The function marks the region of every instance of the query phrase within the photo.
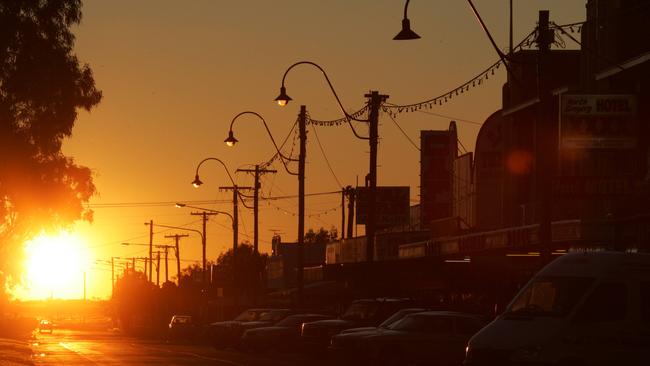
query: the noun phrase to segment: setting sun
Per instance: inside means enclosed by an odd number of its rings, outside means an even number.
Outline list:
[[[26,253],[25,270],[25,282],[17,292],[16,296],[22,299],[42,299],[52,297],[62,299],[83,298],[84,272],[88,269],[89,257],[83,241],[78,234],[62,231],[57,235],[41,234],[27,243],[25,249]]]

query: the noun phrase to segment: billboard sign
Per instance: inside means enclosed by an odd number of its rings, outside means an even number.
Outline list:
[[[385,186],[381,187],[377,187],[375,211],[376,213],[376,224],[378,228],[381,228],[404,225],[408,225],[410,221],[410,189],[408,186],[404,187],[394,187]],[[357,203],[356,218],[357,224],[367,224],[369,201],[369,187],[356,187],[356,194]]]
[[[564,149],[628,149],[636,147],[637,141],[637,101],[635,95],[572,95],[568,94],[561,97],[560,147]]]

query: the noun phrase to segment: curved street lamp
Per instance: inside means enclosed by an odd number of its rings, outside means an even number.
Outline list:
[[[299,159],[288,157],[282,153],[275,140],[264,118],[258,113],[251,111],[244,111],[234,116],[230,124],[228,136],[224,141],[228,147],[233,147],[238,141],[234,136],[233,127],[236,120],[243,115],[252,115],[257,117],[263,124],[268,135],[271,140],[276,151],[276,155],[279,156],[284,168],[286,172],[292,175],[298,175],[290,170],[286,161],[299,161]],[[255,165],[255,170],[244,170],[242,171],[253,172],[255,180],[254,189],[254,240],[254,251],[258,253],[258,243],[259,237],[258,220],[259,208],[258,210],[259,196],[259,177],[261,173],[271,172],[275,172],[275,170],[260,169],[260,165]]]
[[[227,167],[225,163],[220,159],[212,157],[211,157],[203,159],[201,162],[200,161],[196,168],[195,178],[192,182],[192,185],[196,188],[197,188],[204,183],[199,179],[199,170],[202,165],[203,164],[207,161],[213,160],[216,161],[222,165],[234,187],[236,185],[235,184],[234,180]]]
[[[209,157],[202,160],[196,167],[195,178],[192,182],[192,185],[197,188],[204,183],[199,179],[199,171],[201,166],[208,161],[215,161],[221,164],[226,172],[232,184],[230,187],[220,187],[220,189],[229,190],[233,190],[233,213],[231,217],[233,222],[233,258],[236,258],[236,252],[238,244],[238,208],[239,190],[244,189],[252,189],[252,187],[240,187],[236,184],[225,163],[220,159],[213,157]],[[204,268],[205,266],[205,246],[204,244],[203,248]]]
[[[280,95],[274,99],[279,106],[285,106],[293,99],[286,94],[285,80],[290,70],[299,65],[306,64],[312,65],[321,71],[327,81],[328,85],[336,100],[340,109],[343,113],[347,121],[355,136],[360,139],[369,139],[369,137],[365,137],[358,134],[354,127],[351,123],[350,120],[365,122],[370,122],[367,120],[361,120],[356,118],[348,113],[343,106],[341,101],[328,76],[324,69],[316,63],[309,61],[299,61],[290,66],[285,72],[283,76],[280,91]]]
[[[266,131],[272,142],[275,148],[277,155],[281,157],[284,166],[288,173],[292,174],[288,169],[286,165],[285,161],[298,161],[298,159],[294,159],[286,156],[282,153],[275,140],[269,128],[267,123],[263,117],[259,114],[255,112],[251,111],[245,111],[240,113],[233,117],[231,121],[229,129],[228,136],[224,141],[228,147],[233,147],[239,141],[234,137],[233,126],[236,120],[240,117],[244,115],[251,115],[255,116],[261,120],[264,126]]]
[[[290,70],[299,65],[306,64],[316,67],[322,72],[337,103],[353,133],[358,139],[369,140],[370,150],[370,164],[368,178],[369,195],[368,214],[368,222],[366,226],[367,248],[367,260],[372,262],[374,256],[375,208],[376,186],[377,150],[378,140],[378,120],[380,104],[387,99],[388,95],[380,95],[377,90],[365,95],[369,100],[369,117],[366,121],[358,119],[348,113],[343,106],[339,97],[324,69],[316,63],[309,61],[299,61],[288,67],[283,76],[279,96],[274,100],[281,106],[287,105],[291,98],[286,94],[285,80]],[[300,126],[299,184],[299,195],[298,262],[298,283],[299,301],[302,301],[303,293],[303,270],[304,230],[304,186],[306,145],[306,109],[302,106],[299,120]],[[359,135],[350,120],[369,122],[369,137]]]
[[[410,0],[407,0],[404,7],[404,17],[402,21],[402,29],[392,40],[412,40],[422,38],[417,34],[411,30],[410,26],[410,22],[407,16],[408,7]]]

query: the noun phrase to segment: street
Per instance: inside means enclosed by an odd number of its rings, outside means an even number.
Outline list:
[[[213,365],[234,366],[257,365],[319,365],[324,363],[296,355],[269,353],[261,355],[243,353],[232,350],[223,350],[217,351],[208,346],[202,345],[169,344],[159,341],[134,339],[106,331],[83,331],[61,330],[56,329],[52,334],[35,332],[34,338],[31,343],[36,365],[177,365]]]

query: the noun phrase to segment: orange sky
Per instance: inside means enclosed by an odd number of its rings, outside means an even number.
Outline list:
[[[295,62],[308,59],[324,67],[348,111],[355,111],[364,105],[364,93],[374,89],[390,96],[389,103],[406,104],[422,101],[456,88],[498,59],[466,2],[457,0],[411,1],[409,11],[412,27],[423,39],[415,41],[393,41],[403,14],[403,0],[252,1],[86,0],[82,24],[75,29],[77,57],[92,66],[98,87],[103,90],[104,100],[93,112],[80,114],[71,139],[64,144],[64,152],[94,170],[99,194],[90,202],[95,208],[95,223],[77,225],[95,259],[108,259],[112,256],[145,256],[147,247],[121,247],[120,242],[148,243],[148,229],[143,223],[151,219],[156,223],[200,229],[198,218],[167,203],[195,200],[231,200],[231,192],[219,192],[218,187],[230,184],[221,166],[209,162],[200,169],[204,185],[198,190],[190,186],[197,163],[205,157],[219,157],[232,169],[268,160],[274,150],[259,120],[245,116],[234,125],[239,144],[233,149],[222,144],[233,116],[248,109],[263,114],[278,141],[283,139],[295,120],[300,104],[305,104],[313,119],[327,120],[342,117],[322,75],[314,67],[298,66],[287,77],[287,92],[295,101],[283,109],[273,105],[285,69]],[[412,202],[417,203],[419,193],[419,154],[386,114],[381,114],[378,185],[410,185]],[[500,89],[506,75],[503,67],[486,83],[432,111],[458,120],[460,141],[471,152],[480,126],[459,120],[482,122],[500,106]],[[348,186],[362,181],[368,169],[368,141],[357,140],[347,127],[317,127],[317,135],[340,184]],[[550,9],[551,19],[559,24],[583,21],[585,1],[548,0],[515,1],[515,44],[534,28],[539,9]],[[287,242],[297,239],[297,199],[262,202],[260,217],[260,250],[269,252],[272,230],[278,230]],[[306,193],[336,191],[341,187],[330,173],[313,131],[308,133]],[[306,228],[340,226],[340,195],[329,195],[307,199]],[[508,0],[474,0],[501,49],[508,45]],[[399,115],[396,121],[414,142],[419,143],[420,129],[447,129],[450,119],[418,112]],[[233,244],[229,218],[216,216],[208,224],[208,259],[214,259]],[[278,173],[263,178],[263,196],[296,195],[298,181],[276,165]],[[110,267],[96,264],[88,274],[88,298],[110,296]],[[180,242],[183,260],[200,260],[200,239],[192,234]],[[252,240],[253,225],[252,210],[240,210],[240,240]],[[155,243],[172,243],[162,236],[180,231],[156,229]],[[252,185],[252,177],[237,173],[238,185]],[[231,202],[204,206],[231,212]],[[101,206],[120,202],[116,208]]]

